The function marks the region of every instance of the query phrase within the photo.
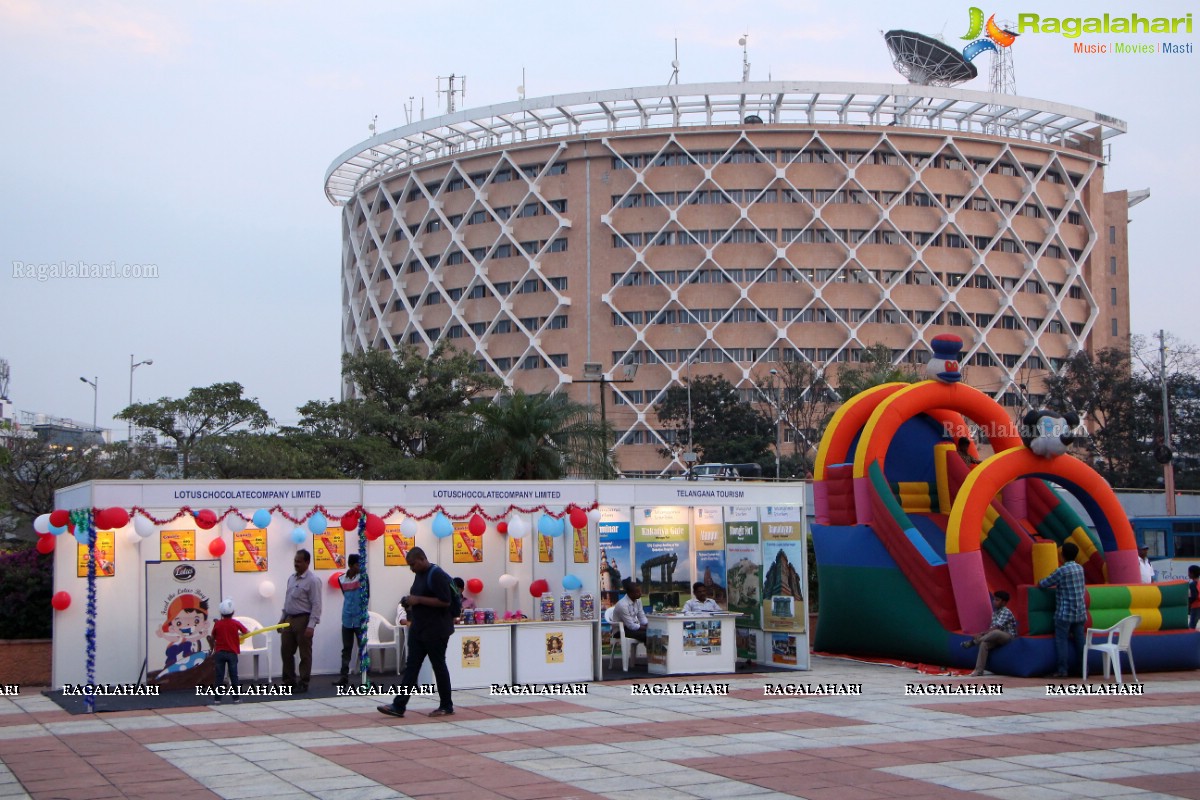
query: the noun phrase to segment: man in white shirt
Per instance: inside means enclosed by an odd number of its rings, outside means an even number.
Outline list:
[[[1153,583],[1155,578],[1155,571],[1148,557],[1149,548],[1146,546],[1141,546],[1138,551],[1141,583],[1146,584]]]
[[[693,584],[693,591],[694,597],[686,602],[683,609],[685,614],[706,613],[716,613],[722,610],[716,602],[716,601],[708,597],[706,586],[701,581]]]
[[[625,637],[634,639],[644,644],[646,642],[648,621],[640,601],[642,595],[640,584],[626,578],[621,585],[626,595],[614,605],[613,616],[614,624],[622,624]]]

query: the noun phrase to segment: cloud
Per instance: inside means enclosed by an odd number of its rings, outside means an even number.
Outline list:
[[[176,23],[157,13],[143,9],[136,12],[113,2],[94,2],[83,4],[37,0],[0,0],[0,27],[7,31],[10,39],[62,47],[69,50],[74,48],[99,49],[114,53],[128,52],[157,57],[165,57],[177,52],[186,37]]]

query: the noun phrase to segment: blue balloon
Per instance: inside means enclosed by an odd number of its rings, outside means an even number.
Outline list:
[[[50,533],[56,536],[60,535],[64,533],[68,530],[67,526],[58,527],[50,524],[49,531]]]
[[[252,521],[256,529],[266,529],[269,525],[271,521],[271,513],[265,509],[260,509],[255,511],[252,517]]]
[[[292,531],[291,536],[294,543],[298,545],[302,544],[307,540],[308,535],[305,529],[297,527]]]
[[[548,515],[544,514],[540,517],[538,524],[539,532],[544,536],[556,538],[562,536],[565,530],[565,518],[556,519]]]
[[[568,574],[563,577],[562,581],[562,585],[565,590],[571,591],[581,589],[583,584],[580,578],[576,575]]]
[[[307,524],[309,530],[314,534],[321,534],[326,531],[328,524],[327,518],[320,512],[316,512],[308,519]]]
[[[452,522],[443,513],[438,512],[434,518],[432,524],[432,528],[434,535],[438,538],[446,538],[452,535],[454,530]]]
[[[78,543],[86,546],[88,543],[88,537],[87,532],[83,526],[76,526],[74,536]]]

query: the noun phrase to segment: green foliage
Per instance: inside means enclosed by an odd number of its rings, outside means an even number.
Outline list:
[[[700,463],[771,463],[770,471],[764,470],[764,474],[773,474],[774,455],[770,452],[775,439],[775,424],[770,416],[739,400],[736,388],[726,379],[713,376],[702,376],[691,381],[691,416],[693,423],[692,438]],[[676,448],[684,448],[688,439],[688,391],[686,386],[672,386],[663,395],[656,408],[659,421],[676,435]],[[674,453],[669,449],[662,449],[662,454],[670,458]]]
[[[4,459],[0,459],[0,506],[29,519],[54,510],[54,495],[56,491],[84,481],[156,477],[156,452],[142,448],[130,448],[125,443],[89,448],[75,448],[55,447],[38,438],[15,438],[10,440]]]
[[[45,639],[51,637],[52,556],[39,554],[31,545],[20,549],[0,553],[0,607],[6,610],[0,617],[0,639]]]
[[[861,392],[879,385],[896,382],[913,383],[923,380],[925,376],[917,369],[897,365],[893,363],[891,348],[883,343],[876,343],[862,352],[860,365],[843,367],[838,372],[838,392],[843,400],[847,400]]]

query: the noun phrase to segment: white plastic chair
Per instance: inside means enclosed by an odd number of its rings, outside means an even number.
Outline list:
[[[611,606],[604,612],[604,620],[609,624],[611,629],[608,668],[612,668],[614,657],[619,645],[623,671],[629,671],[629,660],[636,658],[636,649],[641,643],[635,639],[625,637],[623,625],[614,621],[613,617],[616,606]]]
[[[367,641],[366,648],[368,655],[373,650],[381,650],[380,670],[384,667],[386,660],[385,654],[389,650],[395,650],[399,657],[398,641],[400,634],[396,626],[386,620],[381,614],[371,611],[368,616]],[[385,629],[390,632],[389,638],[383,640],[381,632]]]
[[[1105,681],[1109,676],[1110,663],[1117,683],[1122,683],[1120,655],[1123,651],[1128,658],[1130,670],[1136,683],[1137,678],[1131,651],[1132,634],[1142,620],[1141,615],[1132,615],[1121,620],[1109,628],[1103,629],[1088,628],[1085,635],[1085,645],[1083,655],[1082,676],[1086,681],[1088,668],[1088,650],[1097,650],[1103,654],[1103,672]],[[1107,642],[1093,643],[1093,636],[1107,635]]]
[[[268,684],[272,682],[271,659],[271,653],[270,640],[268,634],[262,633],[257,633],[241,643],[240,648],[240,655],[253,655],[254,681],[259,680],[259,655],[266,655],[266,671]],[[261,623],[252,618],[235,615],[234,619],[242,624],[247,630],[252,632],[260,630],[264,627]]]

